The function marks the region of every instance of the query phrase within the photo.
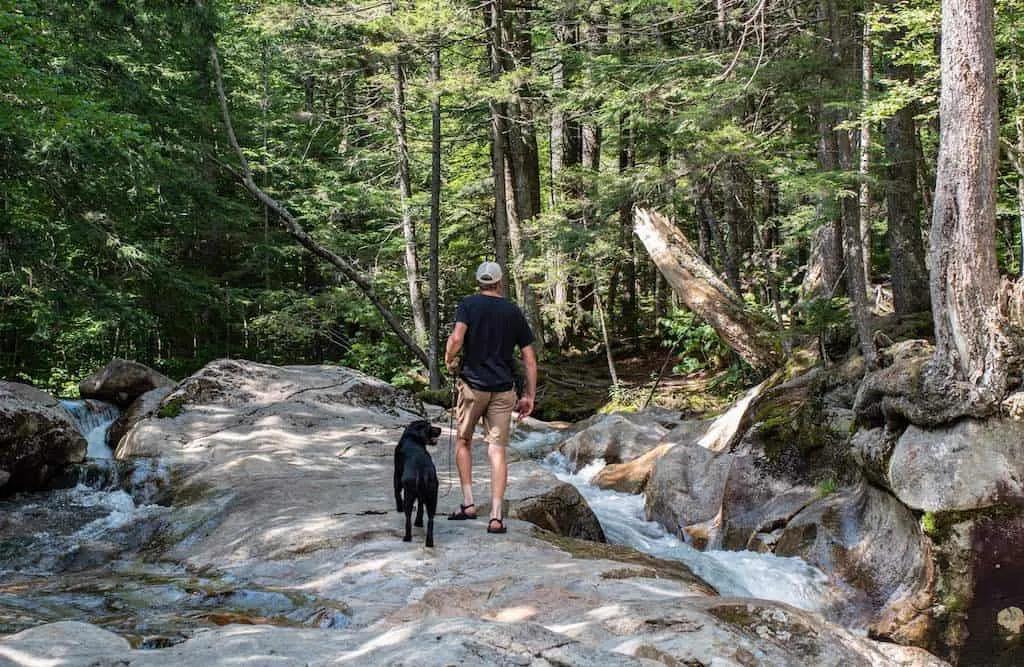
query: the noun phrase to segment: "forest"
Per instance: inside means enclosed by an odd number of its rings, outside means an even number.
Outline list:
[[[335,363],[354,367],[404,387],[442,386],[436,359],[459,299],[473,290],[473,268],[491,258],[507,267],[510,291],[539,333],[543,361],[576,355],[633,350],[670,350],[677,373],[725,369],[748,379],[780,361],[800,336],[819,336],[826,358],[830,331],[847,331],[870,365],[877,331],[869,313],[883,313],[934,338],[960,379],[1005,395],[1007,370],[992,371],[992,336],[1013,339],[996,320],[1021,301],[1024,212],[1024,25],[1018,0],[964,3],[936,0],[692,1],[668,0],[518,2],[258,0],[2,0],[0,52],[0,377],[28,381],[67,396],[79,380],[114,357],[134,359],[179,379],[222,356],[274,363]],[[956,88],[940,67],[941,50],[979,47],[979,77]],[[667,241],[673,260],[693,265],[675,282],[653,246]],[[687,293],[695,284],[713,284],[720,303]],[[716,321],[726,301],[739,307],[734,322]]]

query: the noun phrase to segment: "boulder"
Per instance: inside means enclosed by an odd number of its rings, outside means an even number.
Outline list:
[[[508,517],[526,521],[558,535],[597,542],[605,542],[605,536],[599,521],[593,511],[575,487],[567,483],[560,483],[552,489],[539,495],[526,497],[510,504]]]
[[[0,493],[40,489],[59,470],[67,464],[84,461],[87,450],[87,441],[79,431],[67,410],[55,398],[40,390],[25,384],[0,381],[0,481]]]
[[[119,416],[109,428],[107,435],[107,443],[111,450],[116,451],[118,444],[123,436],[140,420],[153,415],[158,409],[162,401],[174,388],[165,386],[153,389],[140,396],[123,412]]]
[[[79,393],[83,399],[91,398],[114,404],[123,409],[129,406],[138,398],[150,390],[160,387],[174,387],[177,383],[164,375],[140,363],[123,359],[113,359],[110,363],[79,383]]]
[[[861,483],[823,496],[798,513],[787,524],[774,549],[775,554],[781,556],[798,556],[826,572],[834,573],[867,595],[874,611],[882,610],[894,595],[903,595],[907,590],[920,588],[927,583],[929,552],[915,515],[891,495],[866,483]]]
[[[658,423],[639,423],[624,415],[619,413],[605,416],[591,423],[588,427],[566,439],[558,449],[577,470],[597,459],[604,459],[606,463],[619,463],[637,458],[655,447],[668,431]]]
[[[888,464],[888,477],[890,486],[901,501],[911,508],[928,511],[972,510],[999,505],[1024,506],[1024,423],[1015,420],[993,419],[982,421],[967,418],[947,428],[925,429],[910,425],[897,441]]]
[[[673,534],[683,538],[683,527],[714,518],[720,511],[725,484],[733,458],[729,453],[715,453],[696,444],[687,445],[679,442],[658,460],[646,487],[645,512],[646,519],[658,522]]]
[[[691,445],[698,441],[708,429],[709,423],[705,421],[692,420],[680,423],[669,431],[654,449],[634,459],[623,463],[607,465],[599,471],[592,481],[597,487],[633,494],[643,493],[659,459],[679,442]]]

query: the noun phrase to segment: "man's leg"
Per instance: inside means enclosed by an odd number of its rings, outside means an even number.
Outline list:
[[[503,504],[507,481],[506,446],[492,443],[488,447],[491,470],[491,505],[490,518],[503,519]]]
[[[487,429],[488,451],[491,468],[491,508],[490,519],[502,519],[504,497],[507,485],[507,473],[506,450],[509,441],[512,411],[516,402],[516,395],[514,391],[493,394],[484,419]]]
[[[463,506],[468,507],[474,504],[472,489],[472,457],[471,452],[472,440],[460,437],[456,438],[456,449],[455,454],[462,492],[464,497]],[[475,510],[467,513],[475,516]]]
[[[487,405],[486,394],[475,391],[460,380],[457,384],[458,398],[456,409],[456,446],[455,457],[464,499],[459,509],[451,514],[449,518],[476,517],[472,488],[472,440],[475,427]]]

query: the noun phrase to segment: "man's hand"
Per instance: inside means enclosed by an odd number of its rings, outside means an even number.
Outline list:
[[[456,358],[448,362],[446,359],[445,365],[449,375],[453,377],[457,377],[460,370],[461,363],[460,359]]]
[[[534,408],[534,397],[531,395],[525,395],[517,401],[516,408],[520,419],[527,417],[531,414]]]

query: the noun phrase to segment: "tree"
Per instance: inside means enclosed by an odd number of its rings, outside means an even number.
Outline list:
[[[999,276],[996,252],[995,198],[998,151],[998,121],[993,32],[993,5],[991,0],[944,0],[942,4],[941,84],[940,113],[941,130],[929,253],[931,261],[930,286],[936,342],[934,365],[926,381],[935,394],[964,399],[970,412],[991,410],[1007,389],[1007,343],[998,304]]]

